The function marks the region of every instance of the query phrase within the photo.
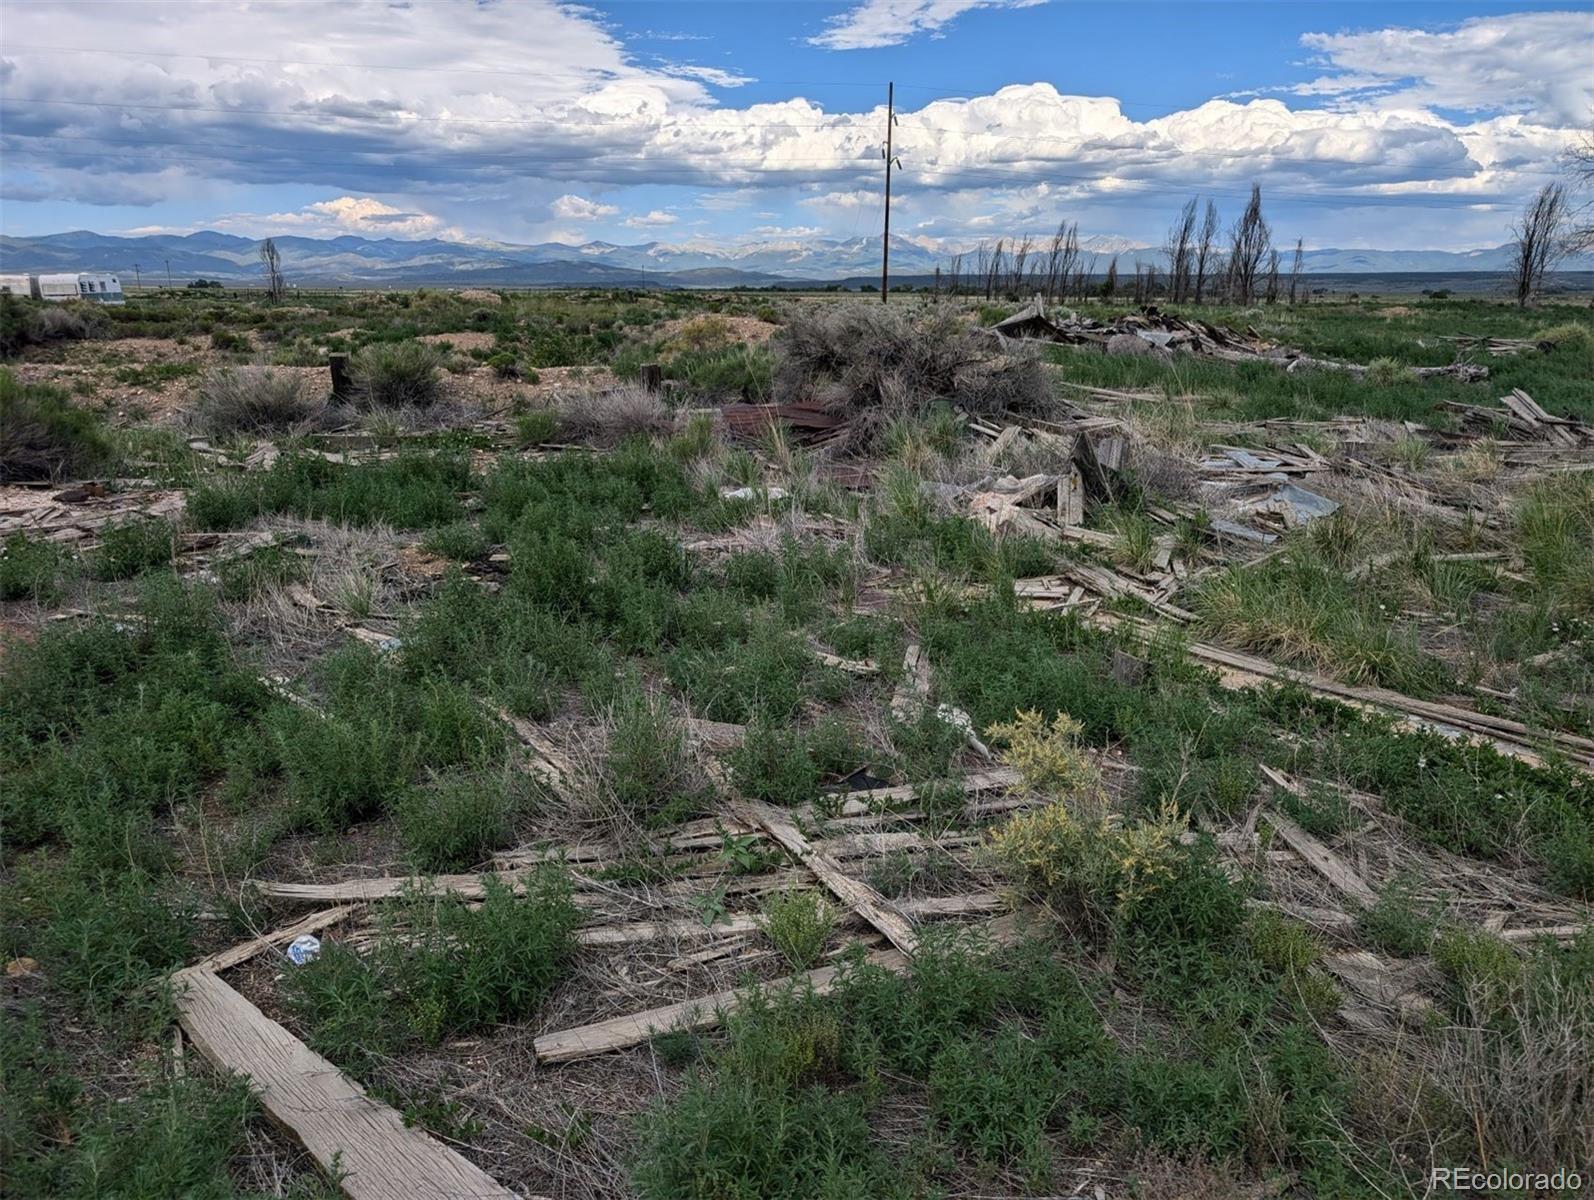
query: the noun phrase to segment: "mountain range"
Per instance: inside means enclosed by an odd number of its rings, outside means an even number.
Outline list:
[[[290,282],[324,286],[419,285],[750,287],[787,286],[873,278],[880,268],[880,242],[875,238],[773,240],[732,245],[696,240],[625,245],[596,241],[578,245],[383,239],[346,235],[330,238],[286,236],[274,239]],[[122,237],[77,231],[30,237],[0,236],[0,271],[24,272],[109,270],[151,282],[184,282],[196,278],[245,283],[260,280],[259,240],[220,232]],[[1499,272],[1510,268],[1511,245],[1461,251],[1317,249],[1304,252],[1304,270],[1309,274],[1358,274]],[[949,264],[952,251],[928,239],[892,237],[891,270],[898,278],[924,277]],[[1106,237],[1086,240],[1084,247],[1099,272],[1117,254],[1121,274],[1139,261],[1166,267],[1159,249]],[[1594,256],[1581,256],[1564,269],[1594,270]]]

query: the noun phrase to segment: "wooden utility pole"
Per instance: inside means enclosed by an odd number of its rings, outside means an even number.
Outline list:
[[[134,266],[136,281],[137,290],[142,291],[140,265],[135,262]]]
[[[882,246],[882,263],[881,294],[882,304],[888,301],[889,280],[889,242],[891,187],[891,173],[894,162],[892,155],[892,128],[895,122],[894,113],[894,82],[888,82],[888,109],[886,139],[883,153],[885,160],[885,190],[884,223]]]

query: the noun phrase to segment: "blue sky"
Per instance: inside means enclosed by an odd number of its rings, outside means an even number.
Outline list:
[[[885,82],[898,85],[893,231],[949,249],[1000,236],[1046,232],[1067,219],[1100,243],[1155,243],[1187,196],[1210,196],[1228,216],[1259,181],[1278,241],[1324,246],[1456,249],[1500,243],[1521,203],[1558,170],[1558,154],[1594,122],[1594,11],[1566,4],[1071,3],[1066,0],[855,0],[851,3],[555,3],[550,0],[254,0],[229,4],[197,0],[2,0],[0,25],[0,229],[15,235],[71,230],[438,237],[475,240],[751,243],[874,235],[879,229]]]

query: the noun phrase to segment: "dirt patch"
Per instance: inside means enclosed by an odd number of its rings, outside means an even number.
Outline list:
[[[1387,318],[1404,317],[1415,315],[1416,310],[1408,306],[1401,305],[1393,305],[1376,310],[1374,315]]]
[[[496,343],[495,335],[489,332],[477,331],[462,331],[418,336],[415,340],[424,343],[434,345],[447,344],[455,350],[467,353],[474,350],[491,350]]]
[[[695,316],[679,318],[659,324],[648,332],[655,340],[670,341],[677,337],[689,326],[700,326],[705,322],[725,327],[728,331],[732,341],[751,345],[762,344],[780,329],[779,325],[753,317],[712,314],[706,315],[700,314]]]

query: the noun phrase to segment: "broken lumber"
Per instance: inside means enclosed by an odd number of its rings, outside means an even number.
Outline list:
[[[739,799],[729,802],[730,811],[739,818],[760,827],[775,841],[801,862],[835,895],[883,934],[902,953],[911,955],[917,949],[917,937],[910,922],[870,885],[847,875],[833,858],[814,847],[796,826],[785,812],[761,801]]]
[[[537,1062],[545,1064],[565,1062],[636,1046],[663,1032],[711,1028],[748,997],[792,986],[807,987],[820,996],[832,990],[842,968],[830,966],[776,979],[752,989],[731,990],[540,1036],[533,1041]],[[906,969],[909,960],[896,950],[882,950],[869,955],[864,961],[896,972]]]
[[[1285,842],[1309,865],[1343,893],[1365,907],[1373,907],[1377,902],[1377,894],[1361,877],[1318,839],[1306,831],[1290,818],[1276,811],[1268,810],[1262,813],[1262,818],[1268,822]]]
[[[359,904],[347,904],[311,914],[289,925],[269,933],[261,935],[230,948],[210,955],[193,964],[188,970],[219,973],[237,966],[270,948],[288,945],[300,936],[317,932],[341,921],[359,910]]]
[[[173,977],[179,1024],[195,1046],[218,1070],[244,1076],[267,1114],[302,1143],[352,1200],[516,1200],[516,1195],[452,1149],[406,1122],[399,1112],[371,1096],[210,971],[181,970]]]

